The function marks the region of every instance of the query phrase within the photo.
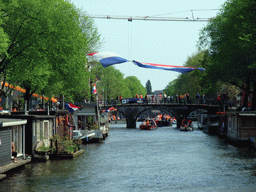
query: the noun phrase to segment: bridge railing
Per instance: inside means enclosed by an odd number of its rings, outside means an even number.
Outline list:
[[[186,105],[192,104],[209,105],[218,105],[217,100],[215,99],[207,99],[203,100],[201,99],[199,100],[195,98],[190,99],[189,101],[185,100],[181,100],[179,101],[173,100],[173,101],[167,98],[166,99],[154,98],[149,98],[146,102],[144,98],[143,101],[144,102],[132,103],[124,103],[119,100],[115,100],[111,102],[109,102],[102,100],[98,100],[98,102],[99,106],[103,106],[118,105],[128,105],[137,104],[135,105],[141,104],[145,105],[146,104],[169,104]]]

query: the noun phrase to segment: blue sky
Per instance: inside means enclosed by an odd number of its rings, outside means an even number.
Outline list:
[[[181,66],[184,65],[188,58],[197,52],[197,45],[200,31],[208,22],[161,21],[151,21],[133,20],[131,23],[126,20],[100,19],[95,18],[94,22],[100,34],[103,43],[98,52],[111,52],[119,55],[129,60],[136,60],[142,62]],[[89,16],[97,15],[108,16],[155,16],[168,17],[183,18],[187,17],[192,19],[192,11],[195,18],[210,18],[215,16],[220,8],[225,2],[225,0],[193,0],[195,1],[187,0],[180,1],[166,0],[125,0],[71,0],[74,5],[86,12]],[[125,77],[130,76],[136,76],[141,82],[144,87],[148,79],[151,80],[152,90],[162,90],[173,80],[177,78],[180,73],[161,70],[150,69],[146,69],[135,66],[132,62],[128,62],[114,66],[123,73]]]

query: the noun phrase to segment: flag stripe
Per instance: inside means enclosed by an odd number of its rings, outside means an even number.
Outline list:
[[[145,68],[158,69],[166,70],[170,71],[174,71],[182,73],[185,73],[190,72],[196,69],[198,69],[202,71],[206,71],[204,70],[206,69],[202,68],[187,67],[181,66],[166,65],[160,64],[154,64],[150,63],[140,62],[133,60],[133,63],[138,66],[141,67]]]
[[[67,109],[72,113],[80,108],[80,107],[77,106],[71,103],[67,104],[65,104],[66,109]]]
[[[104,68],[105,68],[112,65],[117,64],[123,63],[129,61],[116,54],[108,52],[96,52],[94,53],[89,53],[86,55],[92,56],[101,63]]]

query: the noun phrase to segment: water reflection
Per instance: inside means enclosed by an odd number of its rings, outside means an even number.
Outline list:
[[[182,132],[172,127],[165,127],[152,131],[142,131],[138,129],[126,129],[124,125],[114,125],[112,128],[108,137],[103,144],[82,145],[85,153],[73,160],[57,160],[45,162],[34,163],[19,171],[8,174],[8,177],[0,182],[0,191],[36,191],[241,191],[245,190],[250,191],[255,191],[256,173],[256,164],[255,166],[256,155],[255,150],[248,148],[237,148],[227,143],[226,141],[215,136],[208,135],[198,130],[191,132]]]

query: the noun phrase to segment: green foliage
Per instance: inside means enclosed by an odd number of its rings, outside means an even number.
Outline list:
[[[250,85],[250,81],[254,86],[254,91],[256,87],[256,80],[255,76],[256,72],[255,64],[256,60],[256,40],[255,42],[256,34],[256,20],[255,16],[256,12],[256,1],[232,0],[228,0],[223,6],[223,7],[215,19],[211,20],[208,24],[202,31],[200,38],[199,45],[201,49],[208,49],[210,58],[211,65],[208,66],[208,73],[218,81],[225,82],[241,87],[242,83],[246,81],[249,89]]]
[[[51,139],[52,143],[52,148],[47,148],[50,150],[47,150],[52,152],[50,153],[56,153],[58,146],[58,152],[61,153],[73,153],[79,150],[81,144],[81,140],[69,140],[68,137],[66,137],[63,139],[61,139],[58,135],[54,135]],[[57,141],[57,145],[56,147],[56,143]]]
[[[135,77],[133,76],[124,78],[124,74],[123,74],[118,70],[112,66],[105,68],[104,68],[99,63],[95,63],[91,62],[92,67],[91,79],[97,79],[100,81],[96,83],[98,95],[99,95],[99,100],[103,100],[104,97],[110,104],[112,96],[114,99],[121,96],[124,98],[129,98],[134,97],[136,93],[139,94],[145,95],[146,93],[146,89],[142,86],[140,81]]]
[[[7,34],[5,33],[3,28],[2,27],[4,16],[4,12],[2,10],[4,7],[4,5],[1,1],[0,4],[0,57],[1,59],[4,54],[5,56],[8,46],[9,38]]]
[[[128,87],[130,91],[130,97],[135,97],[136,94],[140,95],[141,93],[144,97],[146,95],[147,91],[145,87],[143,87],[140,81],[141,80],[139,80],[134,76],[128,76],[130,77],[126,77],[125,80],[127,83]]]
[[[152,94],[152,88],[150,80],[149,79],[146,83],[146,86],[147,94]]]
[[[204,94],[209,98],[210,97],[215,98],[216,96],[216,92],[217,88],[216,84],[212,84],[212,81],[208,81],[209,77],[206,73],[207,71],[207,67],[209,64],[209,60],[208,56],[206,52],[203,51],[188,57],[185,66],[190,67],[195,67],[206,68],[206,71],[204,72],[197,70],[192,71],[192,72],[179,75],[178,78],[168,84],[164,90],[164,91],[167,95],[171,95],[175,96],[178,92],[179,95],[183,95],[187,93],[189,93],[189,94],[191,98],[195,98],[195,97],[197,93]]]
[[[6,81],[14,85],[18,85],[27,90],[25,94],[25,99],[29,99],[34,92],[48,96],[64,94],[67,99],[73,100],[77,94],[83,96],[90,91],[88,84],[89,73],[84,69],[87,62],[86,53],[96,47],[99,40],[99,36],[97,30],[93,25],[92,20],[70,3],[64,0],[43,1],[37,0],[20,0],[18,1],[3,1],[2,12],[5,14],[3,18],[0,17],[0,37],[4,35],[1,31],[2,28],[8,37],[10,42],[6,49],[6,36],[0,46],[0,55],[2,59],[0,62],[0,71],[5,76]]]
[[[47,152],[51,150],[51,148],[46,146],[45,146],[44,142],[43,145],[37,148],[37,151],[40,152]]]

